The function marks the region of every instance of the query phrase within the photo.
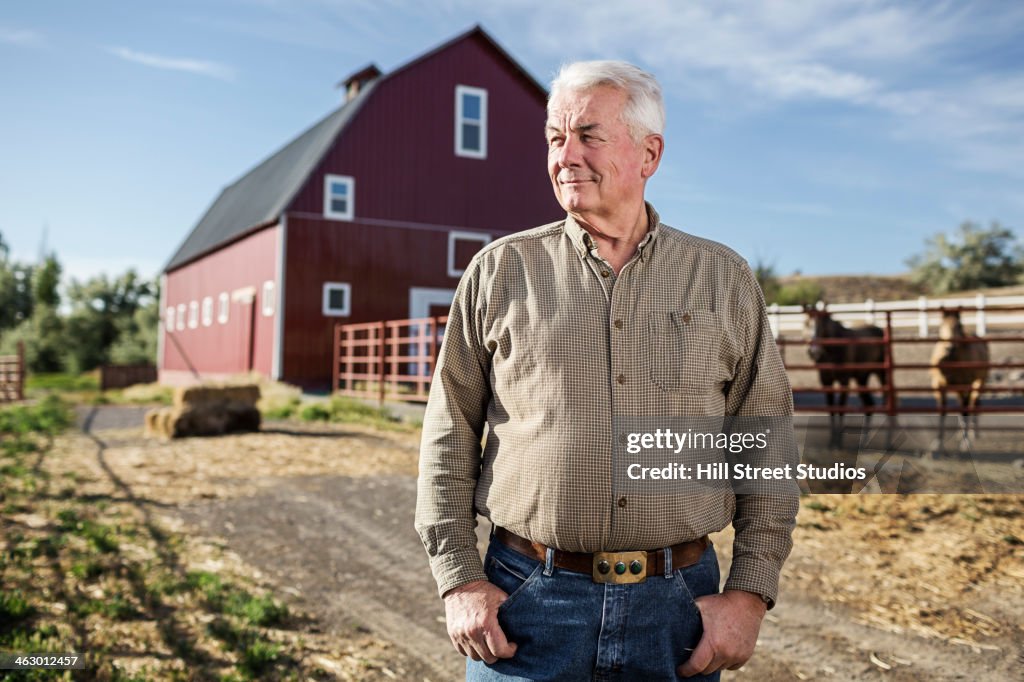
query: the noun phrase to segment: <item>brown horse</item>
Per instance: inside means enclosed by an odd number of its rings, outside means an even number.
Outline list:
[[[968,437],[970,417],[973,413],[973,432],[977,435],[978,415],[974,409],[980,404],[980,394],[988,375],[988,367],[948,367],[946,363],[970,362],[989,363],[989,351],[987,342],[966,335],[958,310],[944,311],[939,331],[939,339],[933,350],[930,363],[931,383],[940,412],[940,444],[942,440],[946,412],[946,399],[948,391],[958,395],[962,411],[964,438]]]
[[[821,340],[849,339],[869,341],[883,338],[884,331],[876,326],[868,326],[848,328],[833,319],[827,311],[815,309],[809,306],[804,308],[813,329],[808,352],[815,364],[824,365],[881,364],[884,360],[884,345],[877,343],[824,344]],[[831,389],[837,382],[841,388],[848,388],[852,378],[856,381],[861,402],[868,419],[873,414],[875,402],[868,385],[871,374],[875,374],[883,387],[887,384],[886,370],[879,368],[866,369],[860,368],[844,369],[838,368],[819,369],[819,378],[822,388]],[[838,444],[842,421],[843,413],[830,411],[830,423],[832,431],[831,444]],[[836,394],[826,390],[825,397],[829,409],[835,404]],[[846,406],[848,393],[843,391],[838,393],[838,406]]]

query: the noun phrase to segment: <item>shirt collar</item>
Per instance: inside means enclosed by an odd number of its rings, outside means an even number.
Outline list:
[[[591,236],[570,214],[566,218],[564,225],[565,232],[580,255],[585,256],[596,247]],[[649,202],[644,202],[648,215],[648,231],[636,248],[642,260],[646,257],[646,252],[657,237],[661,230],[660,216]]]

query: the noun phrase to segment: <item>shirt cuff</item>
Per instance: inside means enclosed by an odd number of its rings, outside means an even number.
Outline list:
[[[446,592],[462,585],[478,580],[488,580],[483,568],[482,561],[476,548],[455,551],[430,558],[432,572],[437,583],[439,596],[443,597]]]
[[[779,571],[769,565],[759,561],[741,558],[733,561],[724,590],[741,590],[760,595],[770,611],[775,605],[778,592]]]

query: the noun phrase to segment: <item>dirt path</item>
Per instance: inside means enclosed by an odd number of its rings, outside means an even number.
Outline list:
[[[109,414],[102,407],[87,425],[106,439],[108,465],[138,495],[202,535],[220,539],[254,569],[317,616],[324,632],[369,632],[395,644],[389,667],[401,679],[455,680],[462,676],[462,660],[447,643],[442,608],[418,538],[412,528],[415,491],[416,434],[376,432],[366,427],[271,425],[265,433],[167,443],[144,440],[138,427],[125,428],[127,413]],[[915,541],[936,548],[941,538],[954,534],[1022,538],[1019,498],[992,502],[991,524],[969,522],[967,514],[985,514],[974,507],[933,515],[936,538],[912,530],[875,537],[875,530],[889,528],[896,496],[878,496],[840,517],[846,501],[822,503],[802,512],[794,552],[785,572],[779,606],[767,616],[755,656],[742,671],[725,674],[724,679],[788,680],[807,679],[866,680],[1024,680],[1024,602],[1019,545],[1006,550],[994,539],[990,556],[975,546],[968,564],[980,571],[960,574],[964,561],[949,565],[925,555],[924,567],[934,567],[936,574],[925,574],[941,593],[930,606],[915,594],[922,571],[904,563],[895,546],[916,552]],[[728,567],[730,538],[725,532],[717,541],[723,566]],[[908,502],[907,514],[919,513],[924,496],[900,496]],[[118,428],[96,431],[104,423]]]

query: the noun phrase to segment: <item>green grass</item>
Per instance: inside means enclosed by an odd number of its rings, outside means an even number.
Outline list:
[[[31,373],[27,375],[25,384],[27,392],[42,392],[46,391],[57,392],[99,391],[99,379],[97,373],[76,374],[68,373]]]
[[[188,586],[201,592],[213,609],[234,616],[254,626],[268,626],[282,623],[288,616],[287,607],[267,596],[253,596],[244,590],[225,583],[218,575],[208,572],[190,572],[186,579]]]
[[[70,610],[77,615],[83,617],[93,614],[99,614],[113,620],[130,620],[139,616],[140,612],[136,607],[121,595],[116,595],[103,599],[91,599],[79,602],[73,602],[70,606]]]
[[[334,396],[329,401],[308,403],[298,410],[298,417],[304,421],[327,421],[335,423],[353,423],[364,424],[384,429],[407,429],[412,427],[403,423],[384,408],[369,405],[359,400],[345,396]]]
[[[51,395],[46,397],[36,404],[27,406],[18,406],[0,410],[0,435],[23,436],[32,434],[53,436],[64,430],[72,422],[72,417],[69,407],[56,396]]]
[[[12,623],[26,619],[34,615],[35,610],[29,603],[20,591],[16,590],[11,592],[0,593],[0,622]]]

